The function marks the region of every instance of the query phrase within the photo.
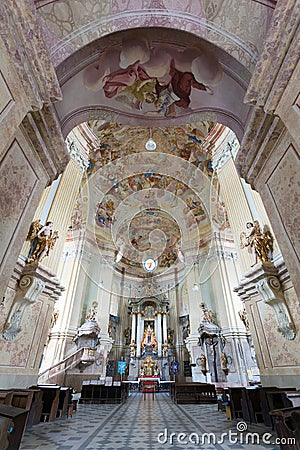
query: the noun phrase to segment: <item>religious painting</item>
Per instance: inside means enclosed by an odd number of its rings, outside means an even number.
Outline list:
[[[118,46],[113,46],[102,53],[98,61],[86,68],[83,74],[83,83],[86,88],[100,93],[107,99],[111,100],[111,105],[123,110],[130,110],[135,113],[140,113],[145,116],[158,116],[170,118],[176,117],[186,110],[193,110],[193,98],[196,92],[206,95],[214,95],[214,86],[218,85],[222,78],[222,67],[213,52],[201,40],[196,46],[181,48],[167,44],[157,44],[150,40],[149,37],[136,30],[131,32]],[[204,96],[203,105],[207,101]]]

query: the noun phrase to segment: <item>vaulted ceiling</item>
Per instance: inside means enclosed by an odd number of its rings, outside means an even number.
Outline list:
[[[211,236],[215,230],[231,233],[226,212],[220,196],[218,180],[212,169],[211,150],[217,138],[230,127],[241,141],[251,108],[242,101],[263,43],[274,5],[272,1],[226,0],[181,1],[161,0],[109,1],[87,0],[83,9],[82,2],[66,0],[35,0],[45,37],[61,87],[63,100],[56,103],[55,108],[65,137],[80,124],[90,130],[93,143],[87,140],[90,160],[86,181],[73,216],[73,231],[80,223],[78,216],[85,202],[88,239],[96,246],[102,257],[116,272],[136,280],[154,278],[158,285],[169,284],[176,268],[176,277],[184,277],[201,253],[209,253]],[[154,270],[150,259],[157,265]]]

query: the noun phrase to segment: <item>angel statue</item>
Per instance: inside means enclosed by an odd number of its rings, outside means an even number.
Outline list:
[[[242,232],[240,235],[240,248],[243,249],[247,246],[253,255],[253,262],[251,265],[252,268],[258,262],[258,258],[262,263],[271,263],[270,255],[272,255],[273,249],[273,238],[269,230],[267,234],[266,232],[262,232],[258,221],[256,219],[253,224],[251,221],[246,223],[247,232]]]
[[[31,224],[28,235],[26,240],[31,241],[31,246],[27,258],[27,263],[41,262],[44,257],[49,256],[49,251],[53,248],[57,239],[59,238],[58,231],[52,232],[53,222],[49,221],[44,225],[40,224],[40,220],[36,220]]]

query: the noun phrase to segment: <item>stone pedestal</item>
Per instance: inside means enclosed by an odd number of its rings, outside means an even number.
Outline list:
[[[299,347],[300,341],[299,336],[300,314],[298,300],[283,259],[279,257],[273,264],[257,265],[252,271],[245,274],[239,285],[235,290],[244,302],[248,317],[262,382],[264,386],[300,387],[300,360]]]
[[[20,258],[12,274],[1,306],[0,337],[0,357],[1,361],[0,378],[0,388],[26,387],[37,382],[39,367],[49,331],[51,318],[55,304],[63,289],[55,275],[42,265],[25,265],[25,261]]]

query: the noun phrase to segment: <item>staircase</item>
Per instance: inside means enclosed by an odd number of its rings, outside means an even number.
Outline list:
[[[90,348],[80,348],[75,352],[68,356],[66,358],[47,369],[40,373],[38,377],[38,384],[56,384],[64,386],[65,377],[68,370],[74,369],[76,367],[84,365],[84,367],[94,362],[95,358],[94,356],[90,355]]]

